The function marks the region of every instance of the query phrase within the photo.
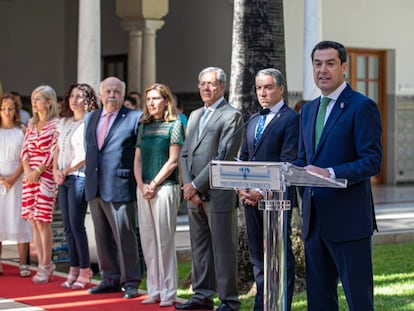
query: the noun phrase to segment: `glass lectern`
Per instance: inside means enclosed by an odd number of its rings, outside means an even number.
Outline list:
[[[259,202],[259,208],[264,210],[264,230],[263,234],[264,240],[264,261],[265,273],[264,296],[264,311],[287,311],[287,271],[286,267],[287,239],[287,212],[290,208],[290,201],[284,199],[284,195],[288,186],[307,186],[318,187],[347,188],[347,181],[343,179],[331,179],[310,172],[300,167],[284,162],[248,162],[218,161],[212,160],[210,164],[210,188],[225,189],[235,189],[239,188],[248,189],[260,189],[263,193],[263,200]]]

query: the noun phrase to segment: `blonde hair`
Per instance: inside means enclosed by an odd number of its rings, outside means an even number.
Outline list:
[[[31,95],[32,102],[36,94],[41,94],[47,101],[51,101],[51,104],[46,108],[48,108],[48,112],[46,117],[46,121],[49,121],[57,117],[57,98],[55,90],[50,86],[48,85],[42,85],[34,89]],[[39,117],[37,112],[34,112],[33,115],[32,119],[30,120],[30,124],[34,125],[38,123],[39,121]]]
[[[167,101],[167,108],[164,113],[164,121],[170,122],[178,119],[178,112],[177,112],[175,100],[169,87],[163,84],[155,83],[146,89],[144,93],[145,95],[145,103],[143,106],[143,114],[140,121],[142,123],[148,123],[152,122],[154,118],[149,112],[146,103],[146,97],[148,93],[153,90],[157,91],[162,98]]]

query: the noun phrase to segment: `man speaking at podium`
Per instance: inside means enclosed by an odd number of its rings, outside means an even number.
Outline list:
[[[348,179],[348,187],[344,189],[306,187],[303,196],[303,235],[305,242],[306,272],[308,307],[309,311],[338,310],[337,284],[341,280],[349,309],[355,311],[373,311],[373,283],[371,242],[373,231],[376,227],[370,180],[374,176],[380,172],[382,157],[381,137],[382,133],[380,115],[377,105],[373,100],[353,90],[344,80],[348,67],[346,50],[342,44],[331,41],[322,41],[315,46],[312,52],[312,63],[315,83],[321,92],[320,96],[303,107],[301,113],[301,127],[298,158],[294,163],[324,177]]]
[[[271,68],[258,71],[255,80],[257,98],[263,110],[255,114],[249,119],[244,142],[240,156],[240,160],[247,161],[291,162],[296,159],[299,133],[299,114],[291,109],[283,100],[283,96],[285,89],[285,78],[279,70]],[[264,261],[263,238],[263,211],[258,209],[257,202],[264,197],[258,190],[242,190],[238,191],[240,198],[245,205],[245,215],[250,259],[252,263],[257,290],[255,301],[254,311],[262,311],[264,307]],[[287,256],[288,310],[290,310],[294,287],[295,269],[295,261],[291,245],[290,237],[288,237],[287,246]],[[288,226],[290,230],[290,212],[289,210]],[[296,195],[296,191],[291,191],[292,195]]]

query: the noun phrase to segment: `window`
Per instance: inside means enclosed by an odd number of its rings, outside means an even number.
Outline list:
[[[127,81],[127,63],[128,59],[127,58],[127,54],[121,54],[123,55],[118,55],[104,56],[103,59],[103,77],[101,78],[105,78],[109,76],[114,76],[125,82]]]

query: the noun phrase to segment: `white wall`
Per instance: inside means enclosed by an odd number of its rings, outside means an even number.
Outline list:
[[[414,43],[412,36],[412,29],[414,29],[414,2],[410,0],[397,0],[393,1],[383,0],[349,0],[345,2],[340,0],[322,0],[323,38],[342,42],[346,47],[395,50],[396,54],[396,86],[395,93],[401,95],[414,95],[414,59],[413,55]],[[285,22],[286,26],[285,33],[286,37],[288,82],[290,91],[301,90],[303,65],[302,59],[303,39],[303,12],[304,0],[285,0]]]
[[[285,37],[287,81],[289,91],[302,91],[303,61],[303,48],[304,44],[303,40],[304,18],[304,0],[289,0],[284,2]],[[310,62],[310,55],[309,60]]]

